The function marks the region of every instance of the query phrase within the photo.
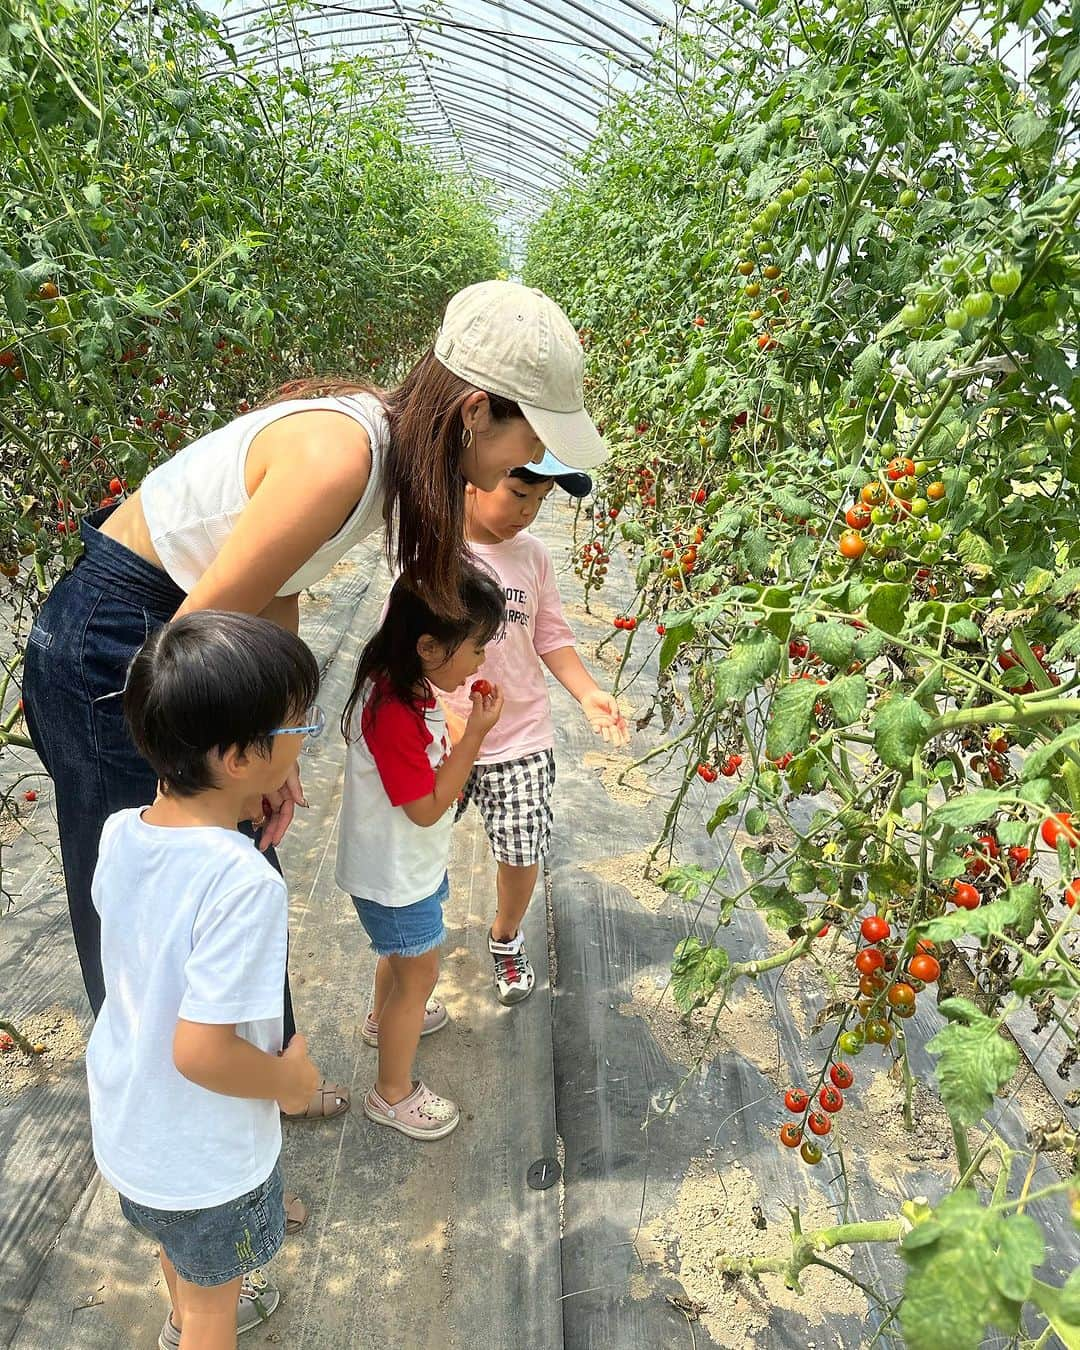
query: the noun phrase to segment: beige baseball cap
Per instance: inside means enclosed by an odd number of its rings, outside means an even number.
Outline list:
[[[450,299],[434,350],[441,365],[483,391],[517,402],[534,432],[564,465],[574,469],[593,468],[610,453],[585,409],[583,393],[584,358],[579,337],[564,312],[541,291],[508,281],[492,280],[471,285]]]

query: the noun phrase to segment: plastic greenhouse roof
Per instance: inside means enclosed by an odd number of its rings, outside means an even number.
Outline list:
[[[409,118],[417,140],[428,146],[438,162],[487,185],[489,202],[511,239],[544,208],[591,140],[599,114],[613,93],[632,87],[650,71],[658,37],[675,19],[675,5],[666,0],[648,4],[638,0],[456,0],[451,6],[398,0],[329,0],[283,5],[249,0],[220,0],[207,6],[221,14],[230,39],[240,44],[271,14],[276,20],[271,38],[264,27],[256,41],[268,44],[266,58],[311,69],[340,55],[363,55],[382,65],[399,67],[405,80]]]
[[[362,56],[403,78],[413,139],[429,148],[437,162],[480,184],[515,256],[529,226],[574,171],[574,163],[591,142],[599,116],[614,94],[675,74],[673,38],[700,17],[712,28],[717,15],[698,15],[696,5],[667,0],[367,0],[203,0],[223,18],[226,34],[253,59],[296,66],[312,76],[320,65],[344,56]],[[1030,39],[1026,34],[1002,55],[1021,81],[1025,80]],[[978,35],[983,27],[978,4],[965,5],[956,22],[966,31]],[[756,10],[755,0],[730,0],[731,9]]]

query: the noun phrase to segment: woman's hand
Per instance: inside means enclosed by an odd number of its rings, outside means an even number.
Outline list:
[[[593,730],[614,747],[621,747],[629,744],[630,734],[625,717],[614,696],[599,689],[595,689],[584,694],[581,699],[581,707]]]
[[[253,820],[254,826],[262,831],[257,845],[261,851],[278,846],[292,823],[296,806],[308,806],[301,783],[298,764],[293,766],[285,783],[279,790],[262,797],[263,818]]]

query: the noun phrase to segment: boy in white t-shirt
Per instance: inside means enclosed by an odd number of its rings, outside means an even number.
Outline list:
[[[472,800],[478,805],[497,864],[497,909],[489,936],[497,997],[506,1005],[527,998],[536,979],[519,929],[535,887],[540,862],[547,849],[552,822],[551,799],[555,775],[553,725],[544,667],[578,700],[593,729],[615,747],[630,740],[626,722],[614,697],[600,689],[575,652],[573,632],[564,619],[549,549],[527,530],[555,483],[575,498],[585,497],[593,488],[589,475],[569,470],[548,453],[538,465],[515,469],[490,493],[467,486],[466,537],[473,555],[499,577],[506,594],[506,626],[501,636],[487,646],[480,676],[499,688],[504,698],[502,717],[486,738],[465,788],[458,818]],[[453,736],[470,708],[468,689],[443,696]]]
[[[153,633],[130,665],[123,706],[135,744],[160,778],[153,804],[112,814],[103,828],[91,897],[100,916],[105,998],[86,1052],[94,1152],[101,1173],[119,1192],[122,1212],[134,1227],[157,1243],[173,1307],[157,1342],[162,1350],[233,1350],[237,1335],[270,1315],[280,1298],[259,1269],[279,1248],[286,1228],[280,1172],[280,1111],[302,1111],[321,1080],[299,1034],[282,1047],[283,994],[287,940],[287,891],[282,878],[236,824],[260,814],[262,798],[284,784],[306,740],[322,731],[323,718],[313,701],[320,683],[316,662],[301,639],[274,624],[248,615],[202,611],[179,619]]]

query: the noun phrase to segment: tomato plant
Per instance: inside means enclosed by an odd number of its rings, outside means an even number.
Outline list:
[[[681,1009],[725,1001],[739,982],[812,957],[826,925],[855,945],[844,975],[822,976],[824,1065],[837,1053],[910,1073],[908,1041],[931,1016],[939,1089],[957,1139],[956,1187],[863,1239],[900,1243],[908,1274],[899,1320],[912,1347],[975,1347],[988,1320],[1015,1334],[1024,1302],[1067,1341],[1080,1337],[1073,1295],[1040,1283],[1027,1260],[1008,1310],[997,1305],[990,1260],[963,1291],[935,1272],[980,1234],[1007,1246],[1035,1221],[1005,1206],[1014,1153],[1005,1149],[998,1192],[962,1138],[1013,1086],[1021,1055],[1005,1029],[1024,1005],[1056,1048],[1060,1078],[1069,1081],[1080,1054],[1074,1007],[1080,976],[1065,890],[1079,871],[1080,765],[1073,726],[1080,711],[1080,439],[1077,434],[1080,180],[1075,151],[1076,14],[1008,3],[983,11],[988,40],[958,35],[959,6],[801,3],[793,11],[767,2],[754,13],[715,13],[733,47],[685,36],[696,74],[669,97],[658,87],[613,109],[576,182],[540,221],[529,240],[526,277],[559,297],[587,334],[595,390],[616,455],[599,477],[598,502],[620,502],[620,519],[591,529],[590,545],[630,555],[639,630],[621,665],[631,680],[658,669],[653,708],[687,767],[652,856],[676,846],[697,763],[742,754],[743,773],[708,802],[708,834],[726,840],[738,825],[741,879],[699,869],[720,918],[676,948],[672,988]],[[735,959],[724,945],[724,925],[751,909],[787,943],[755,960]],[[1021,81],[998,53],[1026,36],[1033,58]],[[729,1270],[781,1269],[798,1281],[800,1239],[790,1260],[724,1263]],[[583,568],[587,598],[601,578]]]

